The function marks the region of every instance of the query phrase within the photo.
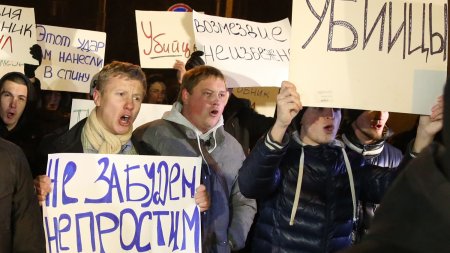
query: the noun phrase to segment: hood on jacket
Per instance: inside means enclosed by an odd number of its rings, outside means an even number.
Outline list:
[[[211,153],[217,146],[216,132],[219,127],[223,126],[223,116],[221,116],[217,124],[205,133],[203,133],[197,128],[188,120],[181,113],[183,106],[180,102],[175,102],[173,105],[171,110],[164,113],[162,119],[170,121],[184,126],[189,129],[193,131],[194,135],[190,136],[187,132],[188,137],[197,139],[198,142],[202,141],[210,143],[208,150]]]
[[[293,205],[291,212],[290,225],[293,226],[295,217],[298,207],[299,199],[300,199],[301,189],[303,177],[305,155],[304,150],[304,146],[306,146],[301,140],[298,131],[294,131],[291,135],[294,141],[298,143],[301,147],[301,152],[300,157],[298,175],[296,189],[294,198]],[[354,179],[352,170],[351,165],[345,150],[345,145],[340,141],[335,139],[330,143],[325,145],[335,146],[339,147],[342,151],[347,172],[349,180],[350,187],[353,207],[353,222],[357,221],[356,220],[356,197]]]
[[[23,131],[27,131],[34,126],[31,126],[30,123],[31,118],[35,116],[36,109],[38,100],[38,89],[36,89],[28,78],[23,73],[17,72],[9,72],[4,75],[0,80],[0,89],[2,88],[5,81],[13,78],[17,78],[23,79],[27,88],[27,99],[26,104],[24,110],[15,127],[10,131],[6,130],[6,125],[1,121],[2,134],[9,135],[9,134],[22,133]]]

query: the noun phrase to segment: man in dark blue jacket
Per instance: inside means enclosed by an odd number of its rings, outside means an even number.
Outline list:
[[[410,162],[393,184],[383,199],[380,206],[375,215],[368,234],[364,237],[360,243],[345,251],[345,253],[367,253],[376,252],[391,253],[415,252],[419,253],[438,252],[450,252],[450,244],[448,238],[450,238],[450,150],[450,103],[450,86],[447,81],[445,93],[444,110],[443,144],[435,142],[425,149],[417,158]]]
[[[344,120],[343,131],[341,136],[342,140],[346,146],[348,152],[355,152],[364,156],[365,163],[387,168],[398,168],[404,157],[400,150],[386,141],[393,133],[386,124],[389,118],[389,112],[385,111],[362,110],[350,109],[345,112],[347,112],[347,120]],[[356,243],[360,241],[363,236],[367,233],[370,223],[379,204],[363,201],[358,203],[357,223],[354,229],[354,239]],[[413,145],[408,145],[404,163],[411,159],[417,149],[421,149],[432,141],[425,139],[425,141],[423,136],[415,141]],[[432,129],[426,136],[434,137],[440,127]],[[435,107],[442,106],[442,100],[440,97]],[[421,126],[424,125],[422,120]]]

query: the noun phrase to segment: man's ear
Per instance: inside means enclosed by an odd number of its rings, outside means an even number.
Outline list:
[[[101,104],[101,92],[97,89],[95,87],[93,94],[93,99],[96,106],[100,106]]]
[[[188,93],[187,89],[183,88],[181,92],[182,92],[182,95],[181,98],[184,106],[186,104],[190,96],[189,91]]]

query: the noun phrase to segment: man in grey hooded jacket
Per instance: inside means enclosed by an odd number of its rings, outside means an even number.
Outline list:
[[[238,171],[245,157],[240,143],[224,130],[222,113],[229,96],[226,86],[224,77],[220,70],[210,66],[199,66],[190,70],[184,75],[178,100],[173,106],[171,111],[164,114],[163,118],[143,125],[135,130],[132,137],[140,154],[175,156],[202,157],[202,183],[205,184],[210,197],[211,206],[202,216],[202,244],[203,252],[230,252],[244,247],[246,238],[256,212],[256,204],[255,200],[245,198],[241,193],[237,181]]]

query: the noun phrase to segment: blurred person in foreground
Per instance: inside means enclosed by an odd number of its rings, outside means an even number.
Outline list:
[[[0,252],[5,253],[19,252],[38,253],[45,253],[45,243],[43,225],[41,214],[33,186],[33,182],[28,163],[23,151],[16,145],[0,137]]]

